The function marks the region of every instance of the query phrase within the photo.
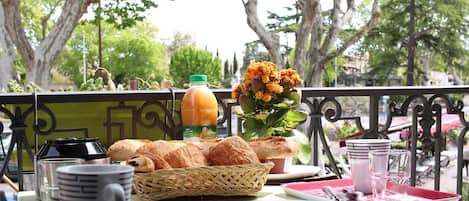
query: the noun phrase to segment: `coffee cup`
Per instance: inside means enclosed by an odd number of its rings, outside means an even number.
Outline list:
[[[42,201],[50,198],[54,199],[58,199],[58,184],[57,180],[56,169],[63,166],[82,164],[83,160],[79,158],[48,158],[37,161],[36,176],[36,195],[40,197]]]
[[[134,168],[126,165],[92,164],[90,165],[76,165],[61,167],[57,169],[58,182],[59,186],[59,194],[60,200],[67,201],[130,201],[131,196],[133,173],[134,175]]]

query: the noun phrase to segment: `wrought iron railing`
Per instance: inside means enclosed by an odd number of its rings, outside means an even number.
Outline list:
[[[301,88],[303,108],[310,116],[304,125],[306,134],[310,139],[314,153],[323,153],[319,148],[321,143],[325,154],[330,161],[336,161],[330,149],[323,125],[328,122],[352,121],[359,130],[361,138],[386,138],[388,133],[393,129],[391,126],[394,119],[405,116],[410,117],[411,121],[408,128],[410,133],[409,145],[412,155],[411,185],[415,185],[416,180],[417,154],[417,141],[421,141],[423,151],[433,150],[435,161],[435,178],[434,189],[439,190],[440,186],[440,164],[442,147],[440,141],[442,137],[442,114],[453,114],[458,115],[463,128],[459,136],[457,164],[457,192],[462,193],[463,145],[463,140],[469,127],[469,123],[465,118],[464,101],[453,97],[469,94],[469,86],[452,86],[450,87],[381,87],[351,88]],[[23,175],[23,148],[33,160],[34,151],[40,144],[39,138],[50,136],[54,133],[81,133],[85,136],[90,136],[90,130],[86,126],[66,127],[60,127],[61,119],[57,118],[53,106],[55,104],[71,104],[90,103],[89,107],[94,107],[92,103],[106,102],[112,104],[98,108],[94,108],[86,113],[105,114],[102,121],[94,122],[105,130],[104,144],[109,145],[116,139],[142,137],[138,129],[146,129],[161,134],[153,137],[160,138],[182,139],[181,129],[179,101],[184,95],[185,90],[161,90],[157,91],[90,92],[51,92],[23,94],[0,94],[0,111],[5,119],[9,119],[12,136],[12,140],[4,161],[0,174],[4,174],[16,144],[18,170],[17,175]],[[238,104],[231,98],[231,91],[227,89],[213,90],[220,104],[219,126],[221,131],[226,129],[226,135],[231,135],[232,130],[239,131],[240,126],[233,130],[232,107]],[[365,100],[367,112],[361,114],[350,111],[340,99],[359,97]],[[127,113],[129,121],[113,120],[117,113]],[[341,172],[336,164],[331,162],[331,169],[341,178]],[[319,164],[319,154],[314,154],[312,160],[313,165]],[[4,122],[0,122],[0,129],[2,133],[6,130]],[[390,101],[386,103],[381,102],[383,97],[391,97]],[[21,176],[17,178],[20,189],[23,189]],[[357,105],[351,105],[352,109],[356,109]],[[80,117],[76,116],[76,121],[80,122]]]

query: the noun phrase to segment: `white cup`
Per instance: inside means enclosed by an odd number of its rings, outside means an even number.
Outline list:
[[[61,167],[57,169],[59,188],[60,200],[65,201],[130,201],[131,196],[133,173],[134,175],[134,168],[126,165],[93,164],[91,165],[77,165]]]

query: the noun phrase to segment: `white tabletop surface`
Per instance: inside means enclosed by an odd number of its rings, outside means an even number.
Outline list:
[[[289,200],[301,200],[301,199],[290,196],[286,194],[280,186],[265,185],[261,191],[257,193],[257,196],[245,196],[227,197],[223,197],[224,201],[236,200],[243,201],[243,200],[250,201],[270,201],[274,200],[278,201]],[[35,195],[35,191],[23,191],[18,193],[17,201],[36,201],[38,200]],[[220,200],[220,197],[204,197],[203,201],[204,200]],[[132,201],[141,201],[136,194],[132,196]],[[179,199],[173,199],[176,200],[187,200],[187,198],[181,198]]]

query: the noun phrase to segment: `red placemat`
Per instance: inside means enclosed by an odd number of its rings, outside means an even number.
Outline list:
[[[353,189],[352,179],[342,179],[340,180],[331,180],[311,182],[298,182],[285,184],[281,185],[281,186],[287,194],[297,197],[310,200],[324,201],[328,201],[326,194],[323,192],[322,188],[325,186],[329,186],[337,192],[343,192],[344,189]],[[387,186],[386,199],[390,201],[396,201],[401,200],[400,196],[406,191],[408,195],[408,200],[415,201],[458,201],[461,195],[449,193],[436,191],[415,187],[388,182]],[[371,200],[372,195],[366,195],[367,200]]]

